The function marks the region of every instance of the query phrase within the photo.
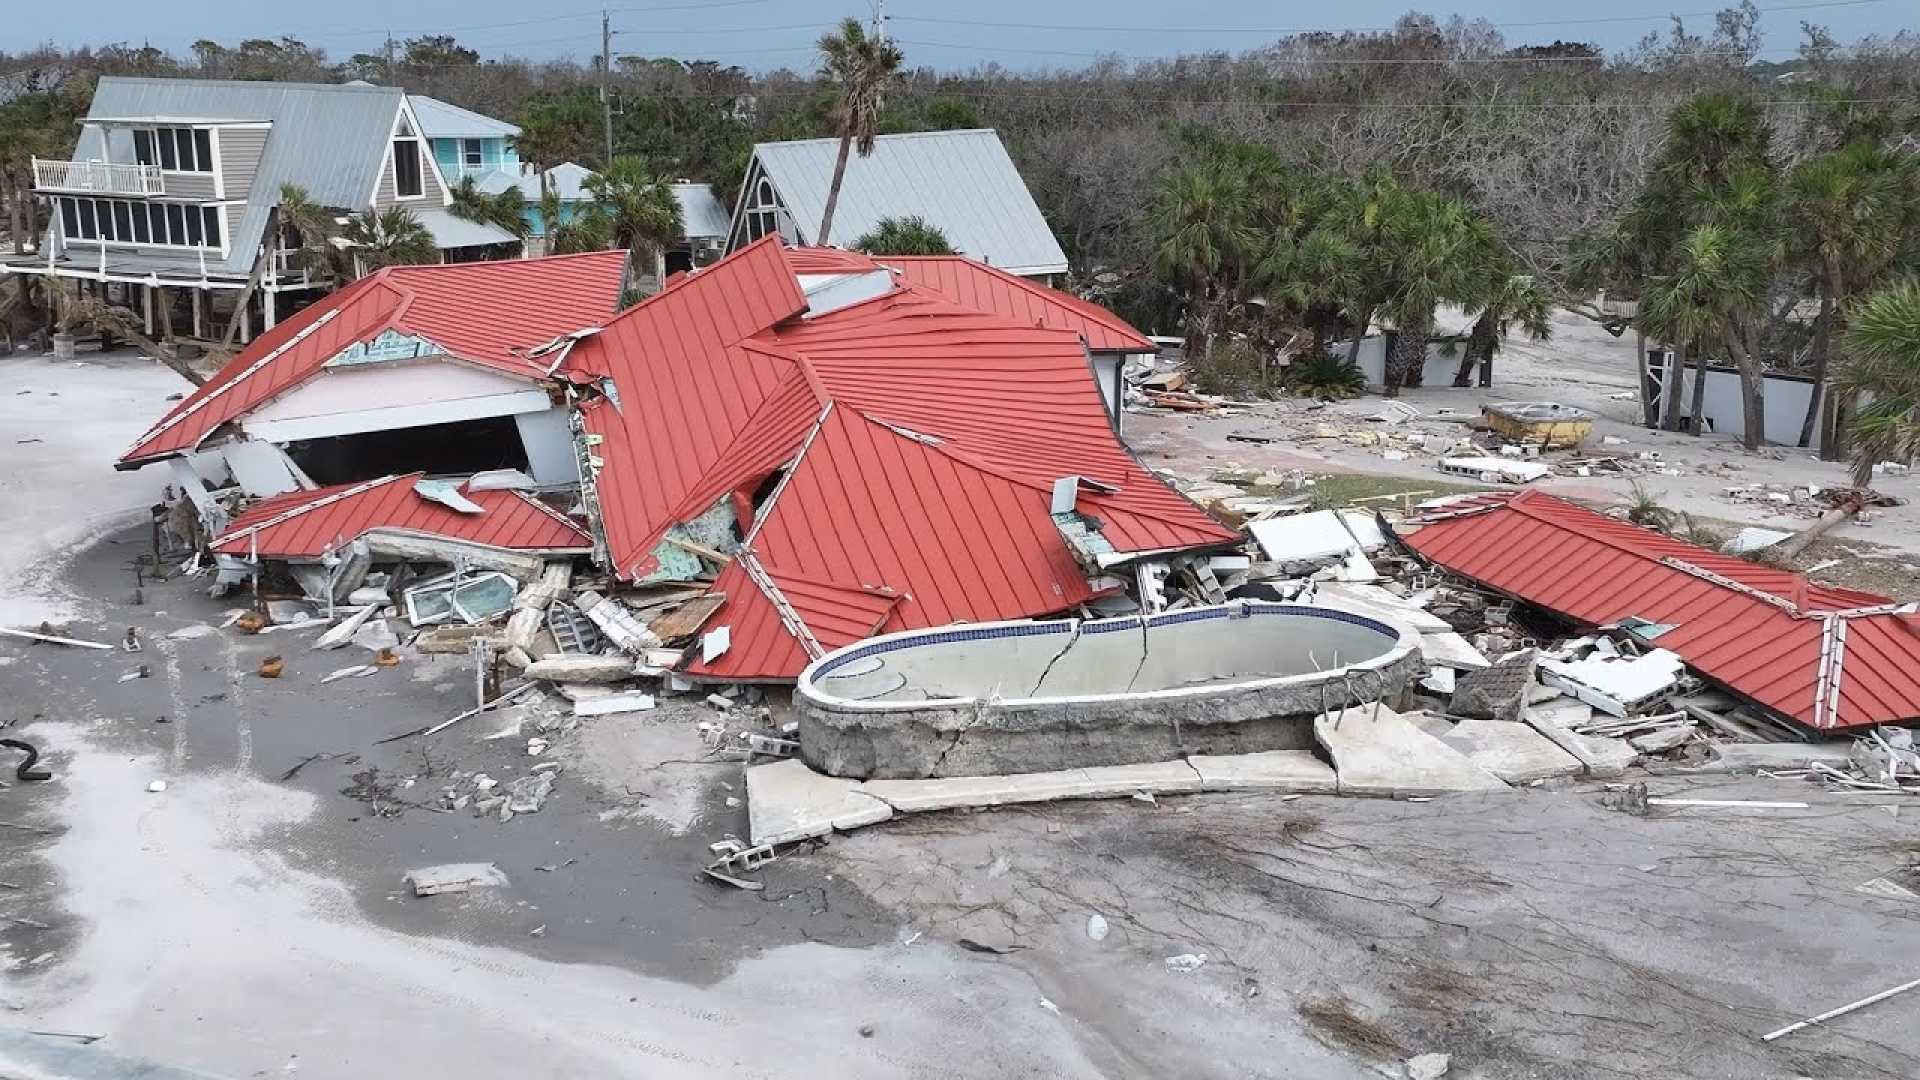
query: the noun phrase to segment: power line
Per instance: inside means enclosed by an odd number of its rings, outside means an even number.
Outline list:
[[[1380,33],[1394,30],[1392,26],[1332,28],[1318,27],[1294,27],[1290,28],[1235,26],[1125,26],[1086,24],[1047,24],[947,18],[931,16],[892,15],[891,21],[1007,29],[1086,32],[1195,33],[1237,33],[1285,35],[1363,33]],[[1671,18],[1712,17],[1719,11],[1692,11],[1641,15],[1490,23],[1500,29],[1607,24],[1629,22],[1666,21]],[[1759,13],[1795,11],[1861,6],[1883,3],[1887,0],[1820,0],[1813,2],[1758,8]]]

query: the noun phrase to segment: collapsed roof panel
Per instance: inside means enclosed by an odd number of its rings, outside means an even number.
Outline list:
[[[1442,567],[1583,624],[1598,627],[1631,618],[1672,625],[1654,640],[1709,678],[1787,718],[1816,729],[1842,729],[1920,718],[1920,630],[1910,605],[1899,606],[1876,594],[1816,585],[1794,572],[1765,567],[1673,539],[1536,491],[1476,496],[1428,513],[1406,540],[1419,553]]]
[[[1121,553],[1232,543],[1236,537],[1134,461],[1113,435],[1079,335],[970,309],[915,285],[803,320],[806,300],[777,240],[770,238],[687,278],[628,312],[579,348],[569,362],[590,376],[611,377],[615,394],[582,407],[597,463],[594,485],[613,565],[628,580],[648,572],[650,551],[670,527],[733,493],[749,540],[722,580],[734,645],[696,673],[731,678],[791,678],[826,641],[856,640],[874,631],[1051,613],[1088,599],[1091,588],[1049,514],[1052,485],[1063,475],[1085,477],[1076,506]]]
[[[270,559],[313,559],[340,548],[370,531],[388,529],[451,539],[488,547],[535,552],[578,552],[591,547],[591,534],[581,525],[521,490],[460,490],[462,497],[481,508],[478,514],[464,513],[414,489],[426,474],[414,473],[279,495],[260,501],[238,518],[212,544],[214,553],[243,557],[254,555]]]

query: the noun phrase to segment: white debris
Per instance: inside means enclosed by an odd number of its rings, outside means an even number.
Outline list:
[[[1582,660],[1572,661],[1544,658],[1540,662],[1541,681],[1565,691],[1581,701],[1613,716],[1626,717],[1638,706],[1673,688],[1684,672],[1684,665],[1679,656],[1665,649],[1654,649],[1643,656],[1635,658],[1597,653]]]
[[[163,780],[153,780],[147,787],[147,791],[151,793],[157,793],[164,792],[167,788],[167,782]]]
[[[510,884],[506,875],[493,863],[472,862],[448,864],[418,868],[406,874],[403,880],[413,888],[415,895],[423,897],[448,893],[464,893],[475,887],[506,887]]]
[[[1109,926],[1107,920],[1097,912],[1089,916],[1086,926],[1086,933],[1088,938],[1096,942],[1104,940],[1109,932]]]
[[[1169,970],[1180,972],[1190,972],[1196,970],[1207,962],[1207,954],[1199,954],[1187,953],[1166,958],[1165,963]]]
[[[362,664],[338,669],[322,677],[319,683],[324,684],[342,679],[366,677],[375,674],[379,669],[373,664]]]
[[[1439,1080],[1447,1074],[1450,1068],[1450,1055],[1442,1053],[1426,1053],[1407,1060],[1403,1065],[1407,1080]]]

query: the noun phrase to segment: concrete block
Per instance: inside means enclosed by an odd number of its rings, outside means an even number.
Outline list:
[[[752,844],[782,844],[888,820],[895,811],[888,803],[861,791],[859,781],[830,777],[814,772],[798,760],[793,759],[746,769],[746,783]]]
[[[1537,653],[1530,648],[1504,656],[1490,666],[1459,674],[1448,708],[1449,714],[1470,717],[1489,717],[1496,720],[1518,721],[1524,708],[1528,690],[1535,682]]]
[[[1332,768],[1306,750],[1284,750],[1238,755],[1196,755],[1188,758],[1187,763],[1198,776],[1203,789],[1209,791],[1273,791],[1295,793],[1334,793],[1337,789],[1337,779]]]
[[[1547,714],[1531,709],[1525,713],[1524,721],[1527,725],[1581,762],[1588,776],[1605,779],[1620,777],[1639,757],[1638,752],[1622,740],[1583,736],[1569,730]],[[1589,707],[1586,715],[1592,716]],[[1557,715],[1569,715],[1563,711]]]
[[[1409,723],[1405,717],[1383,706],[1362,705],[1319,716],[1314,722],[1316,738],[1333,758],[1340,794],[1385,796],[1399,798],[1506,789],[1508,785],[1453,748]]]
[[[1582,762],[1527,725],[1507,721],[1470,719],[1461,721],[1448,733],[1440,737],[1441,741],[1465,754],[1472,762],[1510,784],[1518,784],[1559,776],[1577,775],[1585,771]]]

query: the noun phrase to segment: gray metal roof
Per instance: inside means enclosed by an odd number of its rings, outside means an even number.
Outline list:
[[[404,92],[390,87],[106,76],[100,79],[88,115],[108,118],[138,116],[225,116],[264,119],[273,122],[246,211],[232,233],[226,269],[244,274],[250,271],[269,208],[276,203],[283,183],[299,184],[320,205],[357,210],[368,206]],[[75,159],[106,158],[98,130],[83,130]]]
[[[493,224],[465,219],[439,207],[413,210],[414,215],[433,236],[436,246],[442,249],[517,242],[517,237]]]
[[[521,129],[515,125],[420,94],[409,94],[409,98],[424,135],[432,139],[464,137],[475,138],[511,138],[519,135]]]
[[[1015,274],[1063,273],[1068,261],[995,132],[991,128],[878,136],[872,156],[850,155],[829,241],[849,245],[885,217],[920,216],[941,230],[955,250]],[[755,155],[793,219],[803,242],[812,242],[822,215],[838,149],[837,138],[758,144]]]
[[[710,185],[703,183],[675,183],[673,193],[681,208],[683,217],[683,235],[689,239],[712,239],[723,238],[728,234],[730,221],[726,209],[715,196]]]

